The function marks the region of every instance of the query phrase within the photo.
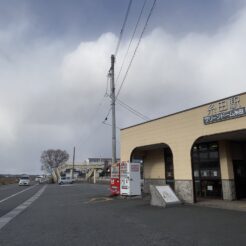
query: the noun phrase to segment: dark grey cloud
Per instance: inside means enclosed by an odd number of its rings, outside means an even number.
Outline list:
[[[128,3],[128,1],[103,0],[74,0],[70,1],[64,0],[51,0],[47,1],[39,0],[10,0],[0,0],[0,27],[3,29],[11,25],[18,25],[20,21],[25,20],[29,25],[28,33],[24,36],[28,39],[38,39],[47,38],[52,40],[61,38],[68,41],[79,40],[91,40],[99,37],[102,33],[111,32],[118,35],[123,21]],[[174,0],[172,1],[157,1],[156,8],[149,24],[149,30],[158,26],[163,28],[170,33],[178,35],[184,34],[187,32],[214,32],[222,25],[228,22],[231,17],[240,9],[244,6],[245,0],[209,0],[205,1],[201,0],[188,0],[184,1],[180,0]],[[133,0],[131,11],[130,10],[128,27],[132,27],[135,23],[144,0]],[[150,8],[151,1],[148,1],[145,16]]]
[[[128,1],[2,1],[0,20],[0,137],[0,172],[22,172],[37,173],[40,169],[40,157],[42,150],[50,148],[66,149],[71,155],[74,145],[77,151],[76,159],[79,163],[88,157],[99,156],[103,157],[111,155],[111,127],[102,123],[110,106],[110,99],[104,96],[106,89],[106,77],[110,63],[110,57],[116,45],[119,31]],[[191,5],[191,1],[186,1],[187,5],[182,4],[183,1],[160,1],[150,22],[119,98],[150,118],[158,117],[227,96],[245,91],[245,33],[246,13],[244,8],[238,11],[242,1],[197,1]],[[142,2],[139,0],[134,3],[125,37],[121,45],[116,65],[117,74],[129,41],[130,28]],[[143,121],[117,104],[117,124],[119,128],[142,122]],[[107,123],[111,124],[109,115]],[[118,138],[118,152],[120,147]],[[119,129],[116,134],[119,138]],[[137,43],[136,38],[133,43]]]

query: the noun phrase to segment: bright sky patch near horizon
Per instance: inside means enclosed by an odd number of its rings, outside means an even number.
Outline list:
[[[110,56],[114,53],[129,1],[99,0],[75,0],[71,1],[59,0],[42,1],[22,0],[0,0],[0,169],[0,173],[40,173],[40,156],[42,151],[50,148],[66,150],[72,158],[73,147],[76,146],[76,162],[80,163],[88,157],[111,157],[111,127],[102,123],[110,107],[109,97],[104,97],[107,86],[107,75],[110,65]],[[157,0],[157,2],[128,75],[118,98],[151,119],[155,118],[246,91],[246,45],[246,0],[185,0]],[[144,0],[133,0],[127,24],[116,60],[116,74],[118,73]],[[117,127],[122,128],[144,121],[117,104]],[[148,0],[147,4],[122,75],[116,85],[116,89],[118,88],[135,47],[152,3]],[[117,150],[119,154],[119,130]],[[111,123],[110,116],[107,123]]]

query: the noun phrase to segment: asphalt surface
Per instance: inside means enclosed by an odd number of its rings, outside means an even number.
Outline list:
[[[40,187],[34,183],[33,182],[31,186],[18,186],[18,184],[7,185],[5,186],[0,186],[0,217],[9,212],[16,207],[24,202],[33,195],[37,192]]]
[[[48,245],[54,246],[58,245],[62,246],[77,245],[142,245],[183,246],[190,245],[210,245],[208,246],[219,245],[224,246],[231,245],[246,246],[246,213],[242,212],[186,205],[177,207],[167,208],[163,208],[151,207],[148,200],[134,199],[127,199],[109,198],[108,186],[102,185],[85,184],[61,185],[48,185],[40,197],[36,200],[26,209],[7,224],[0,231],[0,246],[6,246],[29,245],[41,246]],[[13,199],[12,203],[16,205],[21,203],[19,196],[27,199],[44,186],[40,185],[9,199],[8,202]],[[0,206],[7,206],[4,201]]]
[[[29,188],[30,186],[20,186],[16,183],[17,184],[4,185],[0,185],[0,201],[5,198],[13,194],[24,190]],[[31,186],[32,186],[36,184],[33,182]]]

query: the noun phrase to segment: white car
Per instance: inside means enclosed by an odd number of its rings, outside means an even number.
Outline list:
[[[35,181],[39,183],[39,184],[44,183],[46,183],[48,180],[48,178],[44,176],[40,176],[42,175],[38,176],[35,178]]]
[[[42,180],[43,176],[37,176],[35,179],[36,182],[40,182]]]
[[[69,177],[60,177],[58,183],[58,184],[62,185],[60,184],[72,184],[73,182],[73,180]]]
[[[30,185],[30,178],[28,176],[24,176],[20,178],[19,182],[19,186],[23,186],[21,185],[26,186]]]

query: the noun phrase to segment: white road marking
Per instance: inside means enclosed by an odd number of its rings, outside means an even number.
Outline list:
[[[0,203],[1,203],[11,198],[24,192],[33,188],[37,186],[37,184],[35,185],[30,187],[26,189],[16,193],[12,195],[1,200],[0,199]]]
[[[39,198],[46,188],[48,186],[46,185],[43,187],[36,193],[30,198],[20,205],[16,207],[16,208],[12,210],[8,213],[1,217],[0,218],[0,230],[8,223],[14,218],[22,212],[28,207],[37,199]]]
[[[111,201],[114,199],[107,197],[94,197],[96,198],[92,198],[88,201],[84,202],[86,204],[91,203],[95,203],[104,202]]]
[[[62,184],[58,186],[63,187],[76,186],[74,184]]]

